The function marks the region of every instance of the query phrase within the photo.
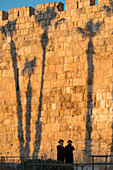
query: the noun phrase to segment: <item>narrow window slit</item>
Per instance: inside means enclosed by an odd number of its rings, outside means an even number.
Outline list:
[[[77,10],[79,7],[78,1],[77,0]]]
[[[19,16],[19,10],[17,16],[18,18]]]

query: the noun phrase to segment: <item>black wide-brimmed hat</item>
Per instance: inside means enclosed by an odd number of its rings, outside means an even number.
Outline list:
[[[58,143],[63,142],[65,141],[62,139],[61,138],[58,142]]]
[[[69,142],[72,143],[72,141],[70,140],[66,141],[69,143]]]

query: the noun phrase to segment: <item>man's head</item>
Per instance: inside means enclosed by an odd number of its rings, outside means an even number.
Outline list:
[[[68,142],[68,145],[72,145],[72,141],[70,140],[66,141]]]
[[[63,144],[64,140],[60,139],[58,143],[60,143],[61,146],[63,146]]]

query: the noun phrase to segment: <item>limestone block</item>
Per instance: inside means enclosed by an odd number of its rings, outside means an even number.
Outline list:
[[[81,93],[74,93],[76,94],[72,94],[72,101],[79,101],[79,102],[83,100],[83,94]]]
[[[84,3],[84,7],[90,6],[90,1],[85,1]]]
[[[106,99],[108,99],[112,100],[112,94],[109,92],[107,92],[106,95]]]
[[[56,65],[56,72],[60,72],[58,73],[63,72],[64,68],[63,69],[63,65],[59,64],[61,65]],[[65,74],[64,73],[64,75],[65,75]]]
[[[65,57],[65,61],[64,61],[66,64],[71,63],[73,63],[73,57]],[[66,55],[68,55],[70,54],[67,54],[70,53],[71,56],[72,54],[70,52],[67,53],[67,52],[66,51]]]
[[[62,110],[60,110],[59,115],[59,116],[63,117],[61,116],[64,116],[64,111]]]
[[[59,125],[57,124],[53,124],[51,127],[51,131],[56,133],[57,132],[59,131]]]
[[[58,51],[58,56],[60,57],[64,57],[65,55],[65,51]]]
[[[51,73],[55,72],[56,68],[55,65],[50,65],[48,69],[49,72]]]
[[[93,7],[92,6],[88,6],[87,8],[86,6],[86,13],[90,13],[93,12]]]
[[[102,94],[101,93],[97,93],[97,100],[102,100]]]
[[[10,119],[7,119],[4,121],[4,125],[10,125]]]
[[[55,110],[56,108],[56,103],[52,103],[52,110]]]
[[[112,104],[111,105],[112,100],[106,100],[106,107],[109,108],[110,108]]]
[[[57,78],[57,79],[61,80],[61,81],[65,79],[66,75],[65,72],[61,72],[63,73],[58,73]]]
[[[71,88],[69,87],[67,87],[67,93],[68,95],[71,91]]]
[[[84,85],[82,86],[86,85],[86,79],[85,78],[81,79],[77,78],[75,79],[73,79],[73,86]]]
[[[84,3],[82,2],[79,3],[79,8],[83,8],[84,7]]]
[[[47,122],[47,118],[46,117],[42,117],[41,122],[44,124],[48,123]]]

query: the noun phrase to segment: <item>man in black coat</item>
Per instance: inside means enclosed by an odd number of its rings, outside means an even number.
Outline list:
[[[73,163],[73,150],[75,150],[75,149],[72,145],[72,141],[70,140],[66,141],[68,142],[68,144],[65,148],[65,155],[66,163],[74,164]]]
[[[60,145],[57,145],[57,159],[58,161],[62,161],[64,163],[65,150],[63,144],[64,140],[60,139],[58,143],[60,143]]]

